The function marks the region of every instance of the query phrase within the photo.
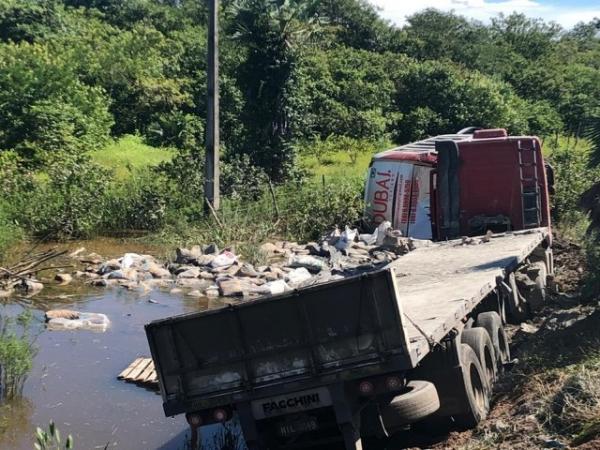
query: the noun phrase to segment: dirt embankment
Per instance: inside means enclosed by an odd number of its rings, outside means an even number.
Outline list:
[[[522,450],[560,448],[575,448],[579,450],[600,450],[600,309],[598,300],[583,300],[580,294],[588,267],[583,249],[578,245],[557,239],[554,244],[557,292],[551,294],[544,310],[531,321],[511,328],[513,355],[518,361],[511,370],[505,373],[496,385],[492,410],[488,418],[476,430],[439,436],[412,436],[413,442],[405,442],[392,448],[401,448],[469,450],[500,449]]]

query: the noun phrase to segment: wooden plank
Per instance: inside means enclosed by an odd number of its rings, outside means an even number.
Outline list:
[[[126,380],[134,381],[146,368],[152,361],[151,358],[144,358],[138,365],[128,376]]]
[[[120,379],[128,378],[127,377],[130,372],[137,367],[137,365],[145,358],[139,357],[138,357],[124,370],[119,374],[117,378]]]
[[[144,379],[144,383],[149,384],[154,384],[158,385],[158,381],[156,372],[153,366],[153,369],[151,373]]]
[[[145,370],[138,375],[135,379],[136,382],[143,382],[154,369],[154,365],[152,359],[150,359],[150,361]]]

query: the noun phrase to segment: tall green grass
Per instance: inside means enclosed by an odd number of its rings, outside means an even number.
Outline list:
[[[171,160],[176,153],[176,149],[164,148],[158,148],[150,146],[144,143],[142,137],[134,135],[127,135],[101,149],[93,152],[90,155],[93,161],[103,167],[113,171],[117,180],[121,180],[132,176],[132,173],[138,170],[156,166],[164,162]]]

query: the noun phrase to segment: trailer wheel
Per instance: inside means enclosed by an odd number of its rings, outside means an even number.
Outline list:
[[[515,275],[514,273],[510,273],[508,280],[508,282],[512,292],[508,297],[508,322],[516,324],[519,324],[526,320],[530,315],[525,296],[524,298],[519,291]]]
[[[440,406],[440,402],[437,391],[433,383],[427,381],[413,380],[407,384],[408,391],[395,397],[390,403],[380,408],[380,411],[383,423],[388,431],[393,431],[406,425],[420,420],[436,412]]]
[[[485,379],[489,393],[491,392],[493,384],[496,379],[497,373],[497,368],[495,352],[491,339],[486,330],[480,327],[474,327],[463,331],[461,335],[461,342],[470,346],[475,352],[480,362],[485,375]]]
[[[491,339],[492,344],[494,348],[498,368],[500,368],[511,360],[509,342],[500,317],[495,311],[488,312],[480,313],[477,317],[475,326],[483,328],[486,330]]]
[[[538,310],[543,306],[546,300],[547,280],[548,272],[545,261],[536,261],[528,265],[526,272],[529,279],[532,285],[527,294],[527,300],[532,310]]]
[[[466,344],[461,344],[460,352],[461,362],[461,368],[463,373],[464,383],[464,395],[468,405],[467,409],[464,413],[455,415],[453,417],[455,425],[462,429],[469,429],[474,428],[488,415],[490,404],[489,392],[486,387],[485,376],[486,376],[477,356],[470,346]]]

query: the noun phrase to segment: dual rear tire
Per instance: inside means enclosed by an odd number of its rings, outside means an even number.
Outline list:
[[[493,385],[503,365],[510,361],[510,352],[507,339],[500,316],[495,312],[486,312],[478,315],[475,326],[464,330],[458,338],[454,350],[458,357],[458,364],[452,368],[444,368],[437,374],[435,382],[440,396],[440,411],[414,426],[417,431],[424,431],[428,433],[437,432],[444,433],[452,429],[464,430],[476,427],[489,413]]]

